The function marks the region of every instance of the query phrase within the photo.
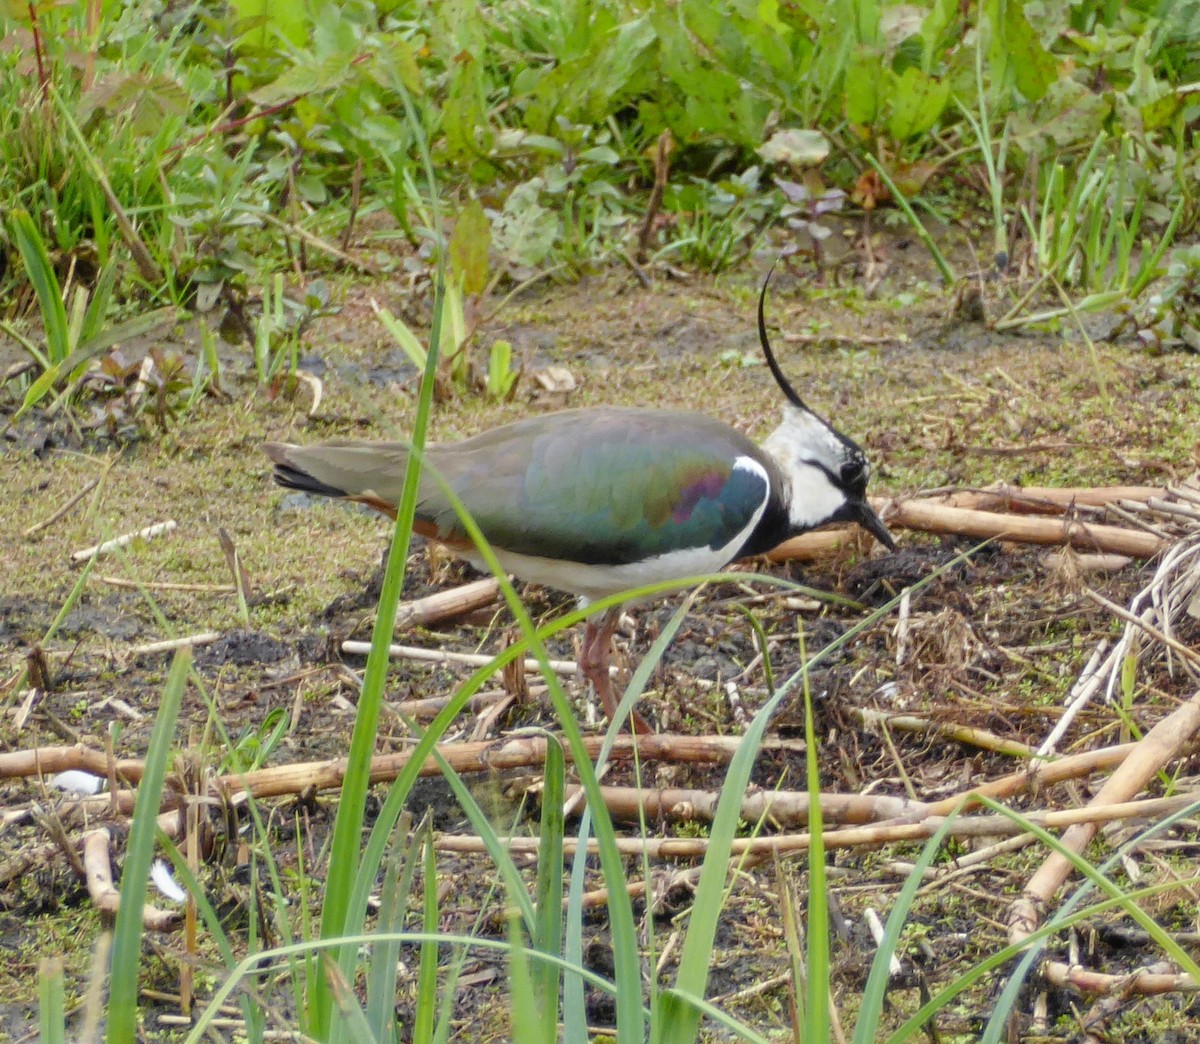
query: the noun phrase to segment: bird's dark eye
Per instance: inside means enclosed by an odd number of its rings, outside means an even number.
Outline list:
[[[853,494],[860,495],[865,491],[869,472],[869,468],[865,460],[858,459],[849,461],[842,465],[840,473],[841,484],[845,489]]]

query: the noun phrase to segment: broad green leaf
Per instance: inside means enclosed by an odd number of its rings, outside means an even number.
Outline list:
[[[905,141],[925,133],[932,128],[947,106],[950,96],[950,85],[930,77],[915,66],[911,66],[897,78],[892,95],[888,124],[889,133],[899,141]]]
[[[298,47],[303,44],[311,26],[310,16],[305,5],[293,3],[289,0],[232,0],[231,7],[239,20],[246,21],[255,20],[258,24],[256,30],[246,34],[237,43],[239,50],[250,49],[274,51],[276,38],[281,38]]]
[[[518,185],[510,194],[502,212],[497,218],[493,232],[493,242],[498,258],[511,264],[532,269],[542,263],[554,248],[560,233],[560,218],[555,212],[543,206],[539,201],[539,179]]]
[[[420,96],[423,91],[421,73],[413,47],[409,42],[392,33],[388,38],[388,53],[393,61],[395,70],[405,88],[415,96]]]
[[[456,160],[469,159],[488,154],[492,148],[494,137],[489,115],[490,109],[483,80],[483,71],[480,59],[464,51],[455,64],[442,109],[442,127],[449,156]]]
[[[1072,79],[1065,78],[1051,85],[1037,105],[1019,110],[1012,117],[1013,140],[1023,149],[1036,154],[1053,153],[1056,147],[1065,148],[1095,139],[1102,131],[1112,112],[1112,98],[1094,92]]]
[[[922,66],[924,71],[929,72],[935,60],[952,42],[948,39],[943,39],[944,35],[948,37],[957,25],[960,9],[959,0],[935,0],[929,10],[919,30],[925,49]]]
[[[488,257],[491,238],[490,223],[479,201],[474,198],[459,214],[450,242],[450,258],[453,272],[458,276],[463,292],[469,296],[481,295],[487,287],[488,275]]]
[[[884,66],[878,52],[873,48],[860,47],[855,51],[848,69],[845,81],[845,116],[850,123],[870,127],[874,125],[879,113],[881,77],[893,75]]]
[[[1000,18],[993,22],[992,60],[994,69],[1004,69],[1021,93],[1032,102],[1041,99],[1051,85],[1059,79],[1057,63],[1044,48],[1024,14],[1023,5],[1015,0],[1002,1]]]

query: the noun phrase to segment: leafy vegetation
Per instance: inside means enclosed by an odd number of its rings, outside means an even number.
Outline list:
[[[960,220],[982,200],[991,214],[995,265],[1052,279],[1085,295],[1113,289],[1136,296],[1157,273],[1164,251],[1197,221],[1200,162],[1194,141],[1200,56],[1195,2],[1021,4],[993,1],[974,7],[941,0],[920,7],[842,0],[827,4],[632,3],[627,0],[566,0],[553,4],[330,1],[296,8],[247,0],[224,7],[131,5],[14,6],[1,15],[0,211],[14,216],[2,230],[8,321],[22,322],[34,303],[44,332],[22,334],[43,375],[64,357],[62,300],[80,287],[99,292],[88,329],[161,305],[240,313],[282,273],[360,264],[373,271],[426,266],[451,239],[418,187],[416,126],[428,140],[442,189],[469,232],[491,280],[464,295],[550,270],[560,275],[629,256],[642,221],[648,259],[719,270],[735,264],[777,225],[776,250],[819,249],[821,224],[796,210],[841,193],[866,212],[900,201],[943,219]],[[671,145],[656,170],[655,144],[665,133]],[[467,258],[450,246],[461,282]],[[57,291],[45,276],[47,260],[60,277]]]

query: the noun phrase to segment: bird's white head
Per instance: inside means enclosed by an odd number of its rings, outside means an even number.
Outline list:
[[[784,408],[781,423],[763,443],[763,448],[776,460],[788,482],[788,510],[790,523],[797,530],[808,529],[830,521],[858,519],[860,505],[864,503],[870,467],[861,449],[812,412],[789,403]]]
[[[807,407],[780,369],[769,343],[764,316],[765,297],[769,274],[759,297],[758,322],[761,346],[773,376],[787,398],[781,423],[763,443],[763,449],[777,461],[788,485],[784,496],[792,529],[797,533],[828,522],[851,521],[859,523],[889,549],[895,550],[896,545],[882,521],[870,506],[866,494],[870,466],[861,447]]]

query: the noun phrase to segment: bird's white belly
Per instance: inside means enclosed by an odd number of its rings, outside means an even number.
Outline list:
[[[707,547],[678,550],[638,562],[615,565],[596,565],[556,560],[495,549],[496,556],[504,569],[522,580],[543,585],[576,595],[588,602],[627,590],[665,581],[717,572],[727,564],[744,541],[744,536],[740,534],[731,544],[715,550]],[[479,568],[487,568],[478,554],[462,554]]]

